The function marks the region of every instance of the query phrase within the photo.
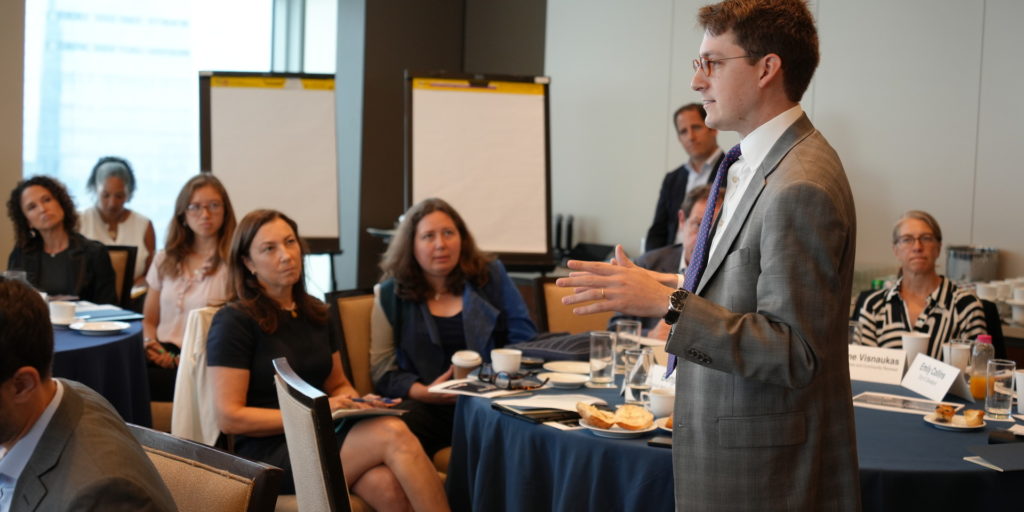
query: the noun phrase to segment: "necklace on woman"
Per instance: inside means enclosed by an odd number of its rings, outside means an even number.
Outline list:
[[[294,301],[288,306],[282,306],[281,309],[285,310],[283,311],[287,311],[291,314],[292,318],[297,318],[298,316],[296,303]]]

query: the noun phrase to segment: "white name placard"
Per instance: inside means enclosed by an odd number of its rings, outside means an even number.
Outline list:
[[[924,354],[918,354],[908,368],[907,373],[902,382],[902,386],[920,394],[934,401],[941,401],[960,374],[960,370],[956,367],[941,362]]]
[[[890,349],[858,345],[849,345],[849,366],[851,379],[889,384],[900,384],[905,362],[905,353],[899,349]]]

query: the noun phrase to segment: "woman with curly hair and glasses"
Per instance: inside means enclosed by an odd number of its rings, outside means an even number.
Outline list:
[[[20,182],[12,191],[7,205],[8,215],[13,222],[16,234],[16,244],[9,257],[7,270],[23,270],[34,287],[54,297],[65,296],[100,304],[116,304],[115,274],[106,248],[100,243],[89,239],[77,232],[78,217],[74,203],[63,184],[48,176],[35,176]]]
[[[382,395],[410,399],[402,406],[410,410],[403,417],[430,455],[451,444],[455,395],[430,393],[429,388],[452,377],[451,358],[456,351],[469,349],[477,352],[489,363],[491,349],[528,340],[536,336],[536,329],[529,316],[524,301],[500,262],[479,250],[463,219],[454,208],[442,199],[430,198],[415,205],[407,211],[381,262],[382,280],[374,289],[375,299],[371,323],[371,365],[376,391]]]

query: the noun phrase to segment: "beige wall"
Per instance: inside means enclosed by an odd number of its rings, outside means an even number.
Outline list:
[[[1024,71],[1016,54],[1024,44],[1024,32],[1017,26],[1024,17],[1024,2],[1005,0],[966,2],[958,0],[860,0],[818,0],[811,3],[818,22],[823,61],[802,104],[812,120],[836,148],[844,162],[855,197],[858,216],[857,268],[867,277],[895,269],[887,236],[894,220],[906,209],[924,209],[934,214],[944,229],[945,243],[985,245],[1001,248],[1002,276],[1024,275],[1024,237],[1019,226],[1024,217],[1024,174],[1013,152],[1022,142],[1024,111]],[[620,243],[635,252],[651,220],[661,178],[685,159],[668,123],[671,110],[698,97],[688,86],[702,34],[695,24],[695,12],[704,0],[653,0],[632,3],[609,0],[548,0],[545,72],[552,77],[551,121],[553,213],[574,213],[581,222],[578,240],[607,244]],[[735,134],[721,134],[720,146],[727,147],[736,142]]]
[[[24,0],[8,0],[0,3],[0,20],[3,20],[0,29],[0,69],[4,69],[4,78],[0,82],[0,196],[3,200],[3,218],[0,222],[0,267],[6,268],[7,256],[13,246],[13,229],[6,216],[6,203],[8,191],[12,189],[22,175],[22,106],[24,27],[25,10]]]

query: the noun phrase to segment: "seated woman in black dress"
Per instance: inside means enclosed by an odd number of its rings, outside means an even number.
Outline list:
[[[115,274],[106,249],[101,243],[87,239],[76,231],[78,220],[77,210],[64,185],[52,178],[45,176],[36,176],[18,183],[7,202],[8,215],[15,227],[16,243],[9,257],[7,270],[23,270],[34,287],[52,296],[69,296],[99,304],[113,304],[117,302],[115,287]]]
[[[303,379],[329,394],[332,409],[386,406],[369,395],[367,404],[352,401],[359,396],[343,372],[337,345],[328,337],[325,305],[305,292],[301,247],[295,222],[275,210],[257,210],[248,214],[238,225],[233,238],[228,265],[234,299],[216,314],[210,329],[207,348],[209,372],[219,426],[224,433],[236,434],[236,451],[241,455],[270,463],[286,470],[285,492],[294,492],[286,443],[273,375],[272,359],[284,356]],[[403,422],[396,417],[376,417],[345,423],[339,434],[340,454],[349,488],[377,510],[447,510],[447,500],[436,470]]]
[[[376,391],[384,395],[411,399],[401,406],[410,410],[403,418],[430,454],[451,444],[455,395],[430,393],[429,386],[452,378],[451,357],[456,351],[469,349],[477,352],[489,362],[491,349],[532,339],[537,333],[521,296],[500,262],[479,250],[463,219],[451,205],[441,199],[431,198],[420,202],[407,211],[382,261],[383,281],[375,287],[375,300],[371,323],[371,366]]]

